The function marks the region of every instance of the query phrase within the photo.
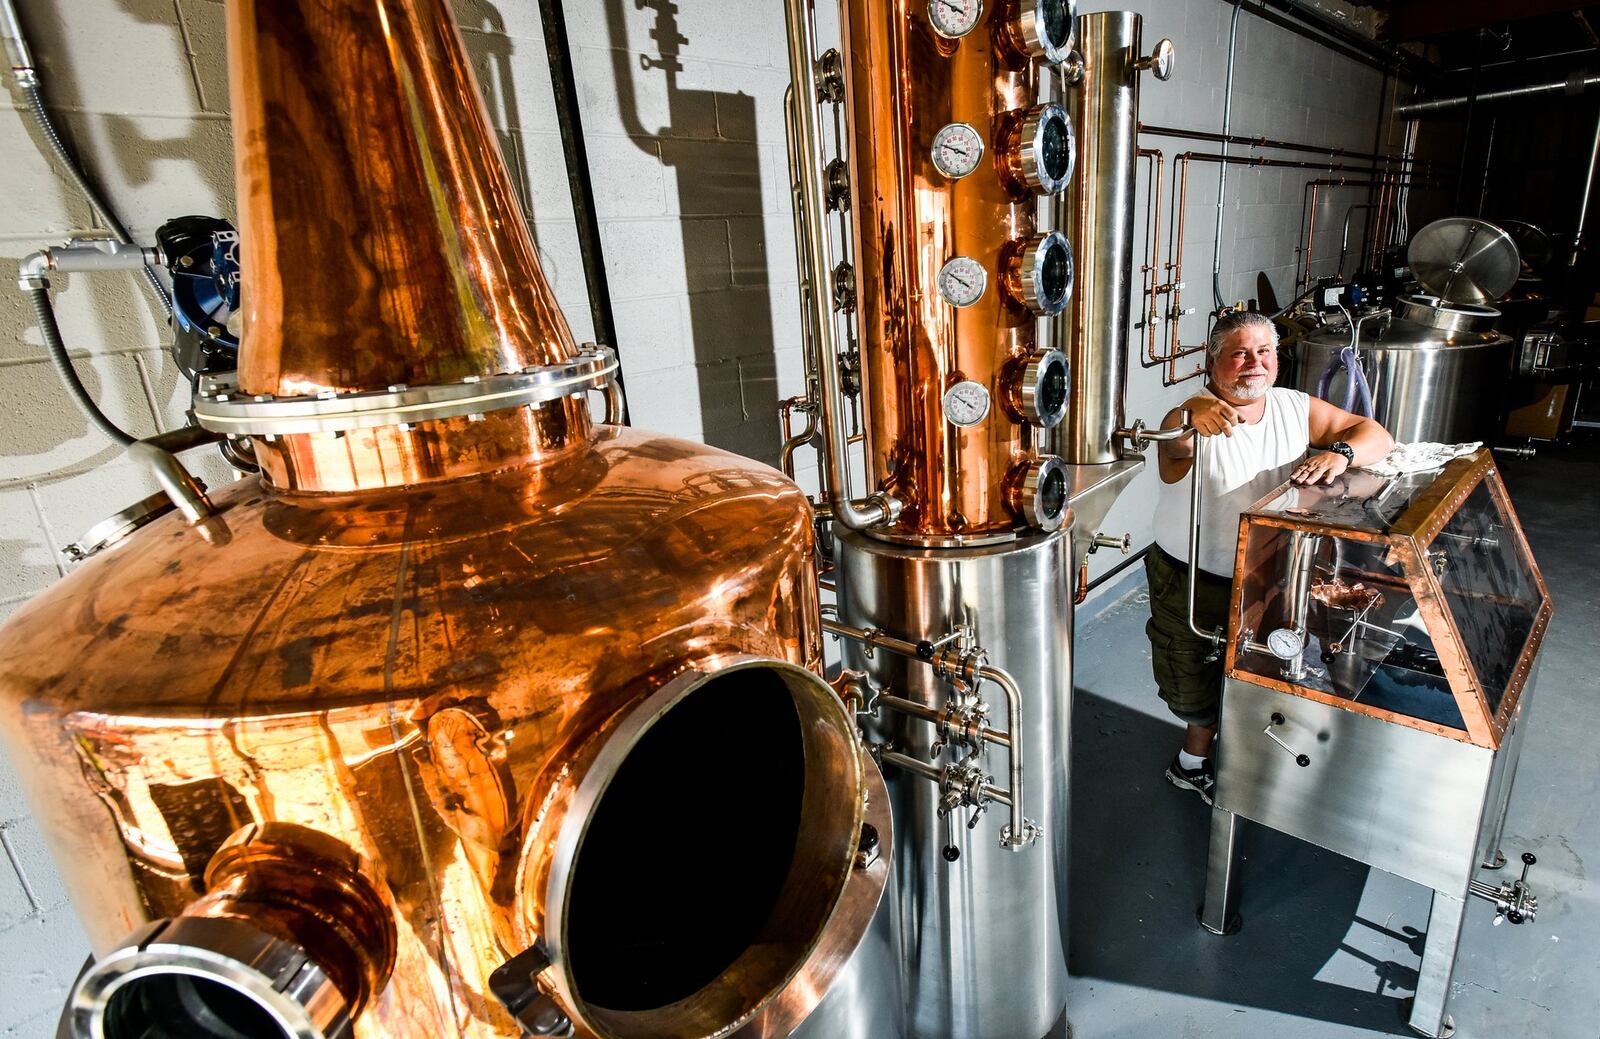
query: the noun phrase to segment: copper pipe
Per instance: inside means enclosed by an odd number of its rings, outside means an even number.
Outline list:
[[[1175,208],[1175,243],[1172,250],[1172,286],[1164,347],[1166,367],[1163,373],[1163,386],[1169,387],[1203,374],[1203,366],[1179,377],[1177,361],[1205,350],[1205,345],[1182,346],[1179,326],[1182,316],[1182,265],[1184,232],[1186,227],[1187,185],[1191,153],[1186,152],[1178,156],[1175,162],[1174,176],[1178,198]]]
[[[1142,365],[1149,368],[1156,360],[1156,328],[1159,323],[1157,303],[1160,255],[1159,244],[1161,221],[1161,197],[1163,182],[1164,153],[1158,149],[1139,149],[1139,155],[1151,159],[1151,181],[1147,191],[1147,224],[1146,229],[1147,245],[1145,262],[1143,266],[1143,298],[1146,302],[1145,326],[1146,331]]]

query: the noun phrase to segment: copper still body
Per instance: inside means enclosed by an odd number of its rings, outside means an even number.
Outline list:
[[[607,388],[608,354],[576,347],[541,272],[445,0],[232,0],[227,11],[247,309],[238,385],[213,385],[195,406],[205,431],[252,445],[262,473],[205,496],[163,455],[181,503],[37,597],[0,629],[8,665],[0,679],[6,737],[97,955],[67,1008],[73,1036],[479,1037],[554,1033],[626,1039],[784,1034],[811,1009],[871,918],[887,867],[863,851],[864,793],[875,779],[844,705],[823,680],[811,508],[794,484],[766,466],[711,448],[591,420],[587,392]]]

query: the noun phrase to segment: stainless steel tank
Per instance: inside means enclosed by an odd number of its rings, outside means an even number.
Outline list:
[[[949,810],[949,786],[915,779],[897,782],[891,755],[884,756],[897,835],[893,879],[888,895],[899,918],[899,967],[909,1013],[903,1036],[973,1039],[1038,1039],[1059,1026],[1066,1002],[1068,787],[1073,623],[1071,530],[1067,529],[996,545],[956,551],[899,546],[843,530],[839,534],[837,583],[840,618],[847,624],[934,643],[967,626],[973,643],[986,647],[990,662],[1010,672],[1022,694],[1018,729],[1027,758],[1022,813],[1037,829],[1037,840],[1009,848],[996,838],[997,820],[976,821],[966,805]],[[927,663],[845,641],[844,667],[865,672],[870,685],[940,713],[957,701],[959,690]],[[900,712],[880,711],[875,737],[900,755],[943,771],[962,758],[958,744],[939,747],[936,727]],[[993,746],[978,760],[1004,784],[1006,750]],[[1000,691],[980,686],[979,698],[998,702]]]
[[[1079,267],[1077,287],[1060,321],[1048,322],[1048,344],[1068,356],[1071,390],[1065,419],[1046,434],[1051,451],[1068,464],[1089,465],[1112,463],[1121,457],[1114,433],[1122,424],[1131,309],[1132,255],[1142,17],[1132,11],[1107,11],[1079,16],[1076,37],[1081,60],[1068,74],[1064,103],[1073,114],[1078,150],[1076,175],[1065,191],[1046,201],[1071,244]]]
[[[1444,303],[1431,296],[1404,296],[1397,302],[1393,319],[1384,325],[1369,321],[1362,323],[1357,349],[1372,395],[1374,417],[1400,442],[1490,442],[1503,427],[1512,358],[1512,341],[1492,328],[1499,312],[1487,307]],[[1295,343],[1298,388],[1315,396],[1323,373],[1351,341],[1348,325],[1323,329]],[[1344,401],[1350,373],[1340,368],[1329,381],[1327,396],[1338,404]]]

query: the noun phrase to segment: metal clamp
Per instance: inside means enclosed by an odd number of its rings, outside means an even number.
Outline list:
[[[403,384],[390,385],[386,390],[342,393],[330,390],[311,396],[239,395],[235,374],[204,379],[193,409],[201,427],[226,435],[283,435],[409,425],[418,422],[473,415],[524,405],[536,405],[590,390],[605,390],[614,383],[618,365],[611,348],[595,347],[560,365],[531,366],[517,373],[467,377],[456,383],[413,387]],[[607,415],[620,417],[620,400],[607,396]]]
[[[522,1028],[524,1034],[530,1036],[571,1036],[575,1034],[573,1023],[562,1008],[538,983],[537,978],[552,962],[542,943],[536,941],[532,946],[508,960],[492,972],[489,981],[490,990]]]
[[[1492,903],[1496,909],[1495,926],[1505,922],[1520,924],[1534,919],[1538,910],[1538,899],[1527,882],[1528,872],[1538,859],[1532,852],[1524,852],[1521,856],[1524,867],[1520,878],[1513,882],[1503,882],[1497,886],[1492,886],[1476,880],[1469,881],[1468,893]]]
[[[1308,755],[1296,751],[1286,743],[1273,731],[1275,727],[1286,725],[1286,718],[1280,713],[1273,713],[1268,724],[1262,731],[1271,741],[1275,743],[1290,755],[1300,767],[1308,767],[1312,761]]]

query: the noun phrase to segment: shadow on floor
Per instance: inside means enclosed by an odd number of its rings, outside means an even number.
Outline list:
[[[1412,1035],[1401,1020],[1398,997],[1409,995],[1416,982],[1416,962],[1377,961],[1344,944],[1353,926],[1380,927],[1357,917],[1369,867],[1263,827],[1246,824],[1242,840],[1240,906],[1244,929],[1233,937],[1217,937],[1201,929],[1194,918],[1203,894],[1210,811],[1192,794],[1171,788],[1161,773],[1179,740],[1179,727],[1079,688],[1074,708],[1072,762],[1072,854],[1069,866],[1069,969],[1075,975],[1400,1035]],[[1325,965],[1341,950],[1364,960],[1373,967],[1369,992],[1317,980]],[[1422,937],[1412,933],[1391,936],[1407,942],[1420,959]]]

